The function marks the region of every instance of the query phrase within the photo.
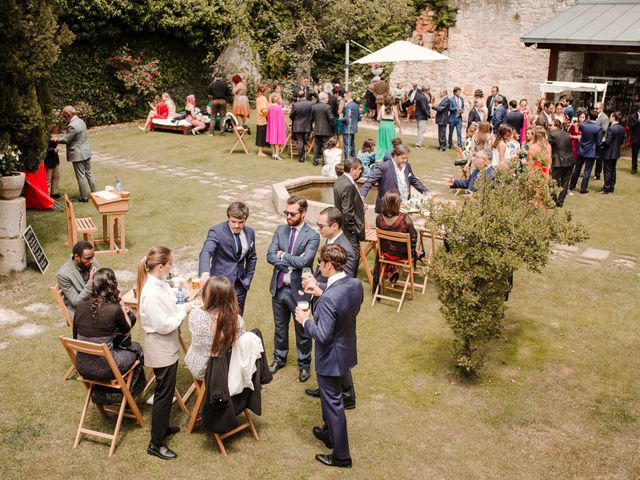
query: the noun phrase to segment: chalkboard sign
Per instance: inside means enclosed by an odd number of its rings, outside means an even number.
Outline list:
[[[49,261],[36,235],[31,226],[28,227],[23,234],[23,236],[42,274],[44,274],[47,269],[49,265]]]

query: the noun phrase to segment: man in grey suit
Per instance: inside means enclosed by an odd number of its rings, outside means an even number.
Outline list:
[[[356,157],[351,158],[346,158],[344,162],[344,173],[334,182],[334,205],[341,212],[343,220],[342,225],[344,233],[357,256],[353,276],[357,276],[360,248],[360,242],[365,240],[365,227],[364,223],[365,215],[365,209],[363,200],[359,192],[356,182],[361,177],[363,170],[362,162]]]
[[[446,151],[446,128],[449,122],[450,102],[446,89],[442,89],[440,92],[440,101],[438,105],[433,105],[432,108],[436,111],[435,122],[438,126],[438,133],[439,151]]]
[[[66,151],[67,161],[71,161],[74,169],[80,192],[80,202],[88,202],[88,193],[85,183],[85,179],[89,186],[91,192],[96,192],[96,186],[91,170],[91,151],[87,136],[87,128],[85,122],[76,115],[76,109],[72,106],[65,106],[63,110],[63,115],[68,123],[67,132],[65,135],[57,137],[56,142],[62,144],[66,144]]]
[[[71,256],[60,268],[57,274],[57,283],[63,293],[64,298],[64,302],[72,318],[79,303],[89,298],[91,293],[93,276],[97,270],[98,266],[94,258],[95,253],[92,244],[87,241],[79,241],[73,247]]]
[[[307,99],[303,90],[299,90],[297,94],[297,100],[292,106],[290,114],[290,118],[292,121],[292,131],[297,143],[299,162],[304,163],[306,159],[306,146],[311,127],[312,102]]]
[[[356,336],[356,319],[363,301],[364,293],[362,284],[356,279],[347,277],[343,270],[347,260],[347,255],[343,247],[334,244],[322,247],[319,258],[320,270],[328,280],[325,290],[320,292],[319,286],[310,286],[305,292],[320,296],[313,309],[314,321],[309,318],[309,312],[296,307],[295,316],[296,322],[303,327],[305,332],[315,339],[315,362],[318,385],[320,390],[321,407],[324,426],[311,428],[313,435],[324,443],[326,447],[332,449],[332,454],[319,454],[314,458],[324,465],[345,468],[350,468],[352,464],[349,447],[346,417],[342,395],[343,378],[357,363]]]
[[[332,130],[334,116],[328,103],[328,94],[322,91],[319,95],[319,102],[312,106],[312,120],[314,136],[314,152],[313,165],[316,166],[320,164],[322,157],[325,143],[333,134],[333,128]]]
[[[298,293],[302,290],[301,280],[303,268],[311,268],[319,246],[319,235],[304,222],[308,205],[304,197],[292,196],[287,199],[285,213],[287,224],[278,226],[274,234],[267,253],[267,262],[274,266],[270,286],[275,327],[274,332],[274,359],[269,368],[273,374],[285,366],[289,347],[289,337],[288,332],[290,320],[295,311],[297,302],[306,299]],[[298,359],[299,381],[304,382],[310,378],[312,340],[310,336],[294,321]]]

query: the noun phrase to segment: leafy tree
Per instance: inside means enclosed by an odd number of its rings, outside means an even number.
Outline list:
[[[511,288],[510,280],[516,270],[524,266],[537,273],[548,263],[552,242],[572,244],[588,238],[587,232],[581,224],[573,222],[569,210],[555,208],[554,196],[557,190],[555,183],[535,168],[520,174],[514,174],[516,166],[512,168],[499,171],[494,182],[483,178],[479,183],[479,189],[460,209],[455,206],[433,202],[428,205],[429,214],[424,217],[434,231],[443,230],[446,237],[445,247],[438,250],[430,266],[430,272],[438,288],[442,314],[452,330],[455,338],[454,353],[457,367],[466,375],[474,375],[482,364],[483,356],[477,352],[487,341],[501,334],[505,308],[505,300]]]
[[[3,4],[3,25],[0,31],[0,108],[0,143],[9,143],[16,144],[22,153],[21,160],[25,169],[36,170],[42,160],[46,149],[47,133],[47,125],[46,118],[50,110],[50,98],[47,85],[47,80],[60,52],[60,47],[70,42],[72,37],[68,29],[58,26],[55,12],[50,2],[46,0],[6,0]]]

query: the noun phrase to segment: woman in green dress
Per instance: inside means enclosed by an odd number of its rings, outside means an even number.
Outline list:
[[[401,129],[398,116],[397,107],[394,98],[389,95],[384,100],[383,106],[378,112],[378,118],[379,124],[376,151],[376,160],[383,159],[386,153],[391,152],[393,147],[392,142],[396,137],[396,133],[395,126],[398,125],[398,135],[401,135]]]

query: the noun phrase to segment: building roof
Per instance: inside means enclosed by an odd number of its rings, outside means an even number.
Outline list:
[[[588,45],[617,46],[640,46],[640,0],[577,0],[576,4],[520,38],[527,45],[538,44],[542,47],[547,44]]]

